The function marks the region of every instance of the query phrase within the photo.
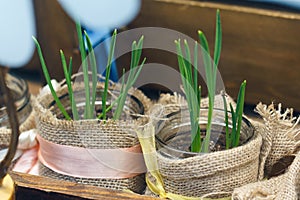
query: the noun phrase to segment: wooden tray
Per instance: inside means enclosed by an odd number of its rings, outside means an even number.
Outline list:
[[[299,38],[300,28],[300,17],[298,13],[283,11],[276,11],[269,9],[261,9],[238,5],[231,5],[184,0],[143,0],[140,14],[127,28],[132,28],[150,26],[169,28],[182,32],[197,39],[196,31],[201,28],[206,34],[211,45],[214,41],[214,34],[215,12],[217,8],[221,8],[221,13],[223,25],[223,48],[219,67],[227,90],[232,96],[236,96],[240,84],[245,78],[248,82],[246,96],[246,103],[255,104],[261,101],[268,104],[273,100],[284,103],[284,107],[293,107],[300,112],[300,69],[300,42]],[[153,199],[150,197],[102,189],[96,187],[54,180],[47,178],[18,173],[11,173],[16,185],[16,199],[113,199]],[[156,62],[176,67],[177,61],[175,55],[158,54],[147,50],[144,54],[149,62]],[[49,36],[49,30],[40,21],[37,27],[41,44],[57,40],[58,35]],[[60,62],[56,52],[46,52],[51,66],[56,66]],[[62,47],[55,43],[60,48],[68,49],[76,44],[75,38],[70,37],[72,41]],[[54,77],[58,79],[63,76],[62,70],[53,69]],[[38,0],[34,0],[36,6],[44,7]],[[44,0],[43,4],[51,5],[52,0]],[[75,25],[66,28],[74,29],[70,32],[75,34]],[[36,14],[46,17],[42,11],[37,11]],[[53,13],[62,11],[58,9],[52,9]],[[31,64],[38,62],[35,57]],[[57,20],[51,20],[55,25]],[[71,23],[68,18],[66,23]],[[153,87],[149,90],[157,89]]]
[[[112,200],[127,199],[140,200],[142,199],[149,200],[156,199],[151,197],[134,194],[106,189],[102,189],[97,187],[58,180],[53,179],[39,176],[35,176],[16,172],[12,172],[11,175],[15,183],[15,194],[16,200],[41,200],[39,199],[48,200],[61,199],[72,200],[91,199]]]

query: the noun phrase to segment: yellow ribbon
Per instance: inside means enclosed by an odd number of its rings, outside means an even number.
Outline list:
[[[152,123],[150,122],[141,128],[141,127],[136,130],[139,141],[141,145],[143,151],[144,159],[146,166],[151,175],[156,179],[155,183],[153,183],[149,178],[147,173],[146,178],[146,182],[148,187],[154,194],[159,195],[160,198],[168,198],[172,200],[212,200],[214,199],[203,197],[189,197],[181,195],[170,193],[165,191],[164,186],[163,179],[159,171],[157,159],[156,155],[155,140],[155,129]],[[225,198],[220,198],[216,200],[230,200],[231,198],[232,197],[227,197]]]

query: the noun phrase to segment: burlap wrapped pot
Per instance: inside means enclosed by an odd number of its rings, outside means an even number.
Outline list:
[[[205,154],[183,157],[173,157],[168,154],[168,151],[161,151],[158,146],[158,151],[156,152],[157,166],[159,173],[163,183],[163,192],[157,192],[149,183],[147,190],[159,196],[175,199],[178,197],[182,198],[189,197],[193,197],[197,198],[202,197],[216,197],[218,198],[231,196],[234,189],[243,185],[258,181],[259,161],[260,150],[262,143],[262,137],[254,130],[253,136],[241,146],[232,149],[212,152]],[[169,95],[169,97],[163,96],[163,101],[158,101],[161,103],[170,102],[174,103],[165,105],[165,111],[168,113],[180,110],[180,108],[187,105],[182,99],[175,95],[175,99],[169,99],[174,97]],[[158,127],[159,131],[169,125],[184,121],[188,114],[181,113],[180,119],[176,119],[176,117],[170,118],[171,122],[167,120],[162,127]],[[150,182],[155,183],[155,178],[151,170],[147,174],[147,178]],[[227,97],[228,102],[232,101],[228,95]],[[215,100],[220,101],[220,99],[218,95]],[[179,104],[174,104],[179,99],[180,99]],[[207,102],[205,99],[203,103]]]
[[[61,114],[56,106],[50,93],[48,94],[42,95],[37,98],[34,105],[37,115],[37,120],[39,135],[45,141],[60,145],[82,148],[95,149],[107,149],[130,148],[139,144],[138,138],[133,130],[133,126],[137,123],[144,123],[139,119],[127,118],[132,115],[125,114],[126,120],[111,120],[109,119],[105,121],[95,119],[89,120],[78,120],[76,121],[63,119]],[[140,173],[126,178],[89,178],[63,174],[56,171],[41,161],[40,170],[40,175],[47,176],[53,178],[98,186],[103,188],[107,188],[121,190],[128,189],[140,193],[144,190],[145,186],[144,173]],[[128,94],[134,97],[141,103],[144,112],[140,114],[146,114],[149,110],[151,102],[141,91],[131,88]],[[63,81],[57,91],[58,96],[64,96],[67,92],[67,88]],[[83,83],[78,83],[73,85],[73,91],[75,92],[83,90]],[[120,91],[120,85],[110,83],[109,91]],[[103,83],[99,82],[96,89],[103,89]],[[138,105],[132,104],[130,109],[136,111]],[[67,102],[63,102],[63,104],[69,103],[67,98]],[[144,165],[144,163],[139,164]]]

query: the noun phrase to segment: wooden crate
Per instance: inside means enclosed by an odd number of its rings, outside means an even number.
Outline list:
[[[229,94],[236,96],[239,85],[245,78],[248,82],[245,101],[249,104],[255,104],[261,101],[265,103],[276,102],[282,102],[285,107],[293,107],[300,111],[300,92],[298,88],[300,84],[300,42],[298,38],[300,31],[300,17],[298,13],[283,11],[276,11],[265,8],[261,9],[238,5],[231,5],[185,0],[143,0],[140,14],[127,28],[153,26],[174,29],[197,39],[196,31],[201,28],[206,34],[211,45],[214,41],[214,34],[215,12],[217,8],[221,9],[223,28],[223,48],[219,68]],[[103,189],[40,177],[17,173],[12,173],[16,186],[16,199],[97,199],[152,199],[148,197]],[[146,51],[143,55],[148,57],[148,61],[162,63],[177,68],[177,62],[173,55],[155,54]],[[49,59],[54,58],[53,64],[58,63],[59,58],[55,52],[47,52]],[[38,31],[41,43],[46,42],[48,32]],[[63,75],[52,69],[57,79]],[[73,37],[71,43],[75,44]],[[41,22],[38,28],[42,28]],[[53,35],[51,40],[56,39]]]

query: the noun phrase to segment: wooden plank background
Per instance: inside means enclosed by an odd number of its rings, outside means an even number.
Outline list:
[[[212,48],[214,40],[215,14],[217,8],[221,9],[221,16],[223,31],[223,45],[219,68],[228,93],[234,97],[236,96],[241,82],[245,79],[247,80],[246,103],[254,105],[261,101],[268,104],[273,101],[277,103],[282,102],[284,107],[292,107],[300,112],[300,92],[298,88],[300,84],[300,42],[299,38],[300,32],[300,15],[294,11],[274,11],[265,6],[261,8],[255,8],[244,5],[213,3],[203,1],[181,0],[143,0],[140,13],[134,21],[125,28],[147,27],[151,26],[169,28],[184,33],[197,40],[197,30],[201,28],[205,33]],[[58,52],[60,48],[64,49],[67,56],[74,56],[74,72],[78,69],[80,62],[77,46],[75,26],[74,22],[65,14],[56,1],[48,0],[40,1],[34,0],[38,38],[43,48],[45,57],[50,68],[49,70],[52,77],[59,80],[63,77],[63,73]],[[143,55],[147,57],[147,62],[156,62],[172,66],[177,69],[177,61],[176,57],[165,52],[154,52],[145,50]],[[36,53],[33,58],[23,69],[41,69]],[[149,90],[162,89],[155,86],[147,86]]]
[[[184,0],[144,0],[142,6],[141,11],[137,18],[127,28],[147,27],[151,26],[167,28],[179,31],[197,40],[197,29],[203,30],[207,37],[211,48],[214,43],[215,19],[215,12],[218,7],[221,11],[221,16],[223,31],[223,44],[219,68],[228,93],[235,97],[237,94],[240,83],[245,79],[247,80],[246,101],[249,104],[256,104],[261,101],[268,104],[273,101],[276,103],[282,102],[284,107],[293,107],[300,112],[300,42],[299,38],[300,34],[300,15],[296,13],[253,8],[242,6]],[[177,68],[177,62],[176,57],[165,53],[150,52],[144,53],[148,61],[161,63]]]

